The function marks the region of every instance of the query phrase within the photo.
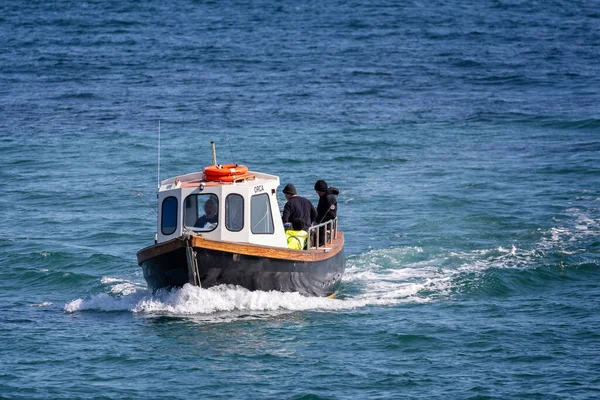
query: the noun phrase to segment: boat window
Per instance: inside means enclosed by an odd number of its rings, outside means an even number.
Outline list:
[[[218,226],[218,197],[214,194],[192,194],[186,198],[185,202],[184,219],[185,226],[191,228],[196,231],[212,231]]]
[[[225,202],[225,223],[228,230],[237,232],[243,229],[244,223],[244,200],[242,196],[238,194],[231,194],[226,197]]]
[[[170,235],[174,233],[177,227],[177,208],[178,202],[176,197],[171,196],[164,199],[162,203],[161,220],[161,231],[163,235]]]
[[[251,198],[251,231],[255,234],[270,234],[274,233],[274,227],[270,204],[269,198],[268,194],[265,193],[256,195]]]

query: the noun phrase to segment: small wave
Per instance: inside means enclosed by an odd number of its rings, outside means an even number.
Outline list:
[[[480,84],[487,85],[495,85],[518,84],[527,84],[531,82],[526,76],[517,74],[506,74],[502,75],[496,75],[480,77],[472,78],[471,79],[476,82]]]
[[[388,168],[391,166],[389,165],[405,163],[409,162],[409,160],[405,158],[394,156],[388,156],[382,155],[376,156],[364,155],[366,156],[348,155],[334,157],[333,160],[340,163],[345,163],[360,162],[369,161],[374,164],[378,164],[382,169]]]
[[[32,268],[14,267],[5,278],[8,282],[13,282],[25,285],[30,288],[46,288],[50,287],[59,288],[57,287],[68,288],[88,284],[93,280],[93,276],[89,274],[65,270],[55,270],[47,268]],[[26,260],[30,257],[22,257]]]
[[[600,127],[600,119],[594,118],[578,120],[572,119],[558,119],[554,116],[530,114],[523,112],[504,112],[482,111],[478,111],[466,118],[470,122],[483,122],[491,124],[516,123],[551,129],[579,129],[583,130],[596,129]]]
[[[393,74],[392,73],[378,70],[373,71],[371,70],[355,70],[351,72],[353,76],[381,76],[385,77],[389,76],[393,76]]]
[[[109,284],[117,282],[121,282],[121,279],[118,278],[104,277],[101,279],[101,283],[104,284]]]
[[[351,96],[366,96],[375,95],[379,94],[380,91],[377,89],[365,89],[363,90],[346,91],[346,95]]]
[[[29,306],[32,307],[37,307],[41,308],[48,307],[54,304],[51,302],[46,302],[48,301],[37,304],[33,304]]]
[[[566,211],[568,219],[558,226],[551,227],[542,238],[538,244],[539,249],[546,252],[556,252],[566,254],[572,254],[583,251],[585,244],[590,241],[594,241],[598,236],[600,231],[600,220],[595,218],[588,213],[578,208],[571,208]],[[576,248],[573,248],[574,244]]]
[[[103,99],[99,96],[93,93],[84,92],[82,93],[67,93],[54,97],[53,100],[99,100]]]
[[[437,258],[430,260],[423,260],[423,249],[419,247],[399,247],[397,248],[372,250],[355,258],[350,258],[344,280],[350,291],[355,291],[353,298],[369,304],[376,304],[384,300],[391,304],[395,304],[407,302],[428,302],[434,300],[438,296],[449,291],[451,275],[439,267],[441,260]]]
[[[471,68],[482,67],[482,63],[473,60],[467,59],[457,59],[459,60],[454,60],[453,64],[458,67],[465,68]]]
[[[552,118],[546,118],[538,122],[540,126],[548,128],[571,129],[595,129],[600,128],[600,119],[594,118],[585,119],[579,120],[559,120]]]

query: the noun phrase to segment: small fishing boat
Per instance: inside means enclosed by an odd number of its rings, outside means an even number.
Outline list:
[[[338,218],[310,227],[305,248],[300,250],[289,249],[277,201],[277,189],[280,183],[278,176],[248,170],[246,166],[235,164],[217,165],[213,144],[213,164],[200,171],[160,181],[158,193],[158,217],[155,244],[142,249],[136,255],[149,288],[153,290],[177,287],[189,284],[206,288],[218,285],[238,285],[250,290],[296,292],[309,296],[333,296],[343,274],[345,266],[343,232],[338,231]]]

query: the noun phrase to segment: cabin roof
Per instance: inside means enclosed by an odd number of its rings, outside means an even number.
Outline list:
[[[203,178],[203,172],[196,172],[169,178],[161,181],[160,191],[167,190],[171,190],[177,188],[194,188],[200,186],[202,183],[205,187],[228,186],[234,185],[237,186],[252,186],[261,182],[270,181],[279,184],[279,177],[274,175],[250,171],[247,172],[247,173],[236,178],[235,182],[227,182],[211,180],[207,180]]]

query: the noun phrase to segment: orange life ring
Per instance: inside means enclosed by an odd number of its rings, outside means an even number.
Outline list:
[[[204,180],[231,182],[237,177],[245,174],[248,172],[248,168],[246,166],[237,164],[225,164],[221,165],[212,165],[204,168],[203,173]]]
[[[222,165],[213,165],[205,167],[203,172],[208,175],[217,176],[240,175],[245,174],[248,170],[247,166],[236,164],[224,164]]]
[[[237,177],[236,175],[226,176],[216,177],[210,176],[206,176],[205,174],[204,179],[205,181],[209,181],[228,182],[233,182]]]

